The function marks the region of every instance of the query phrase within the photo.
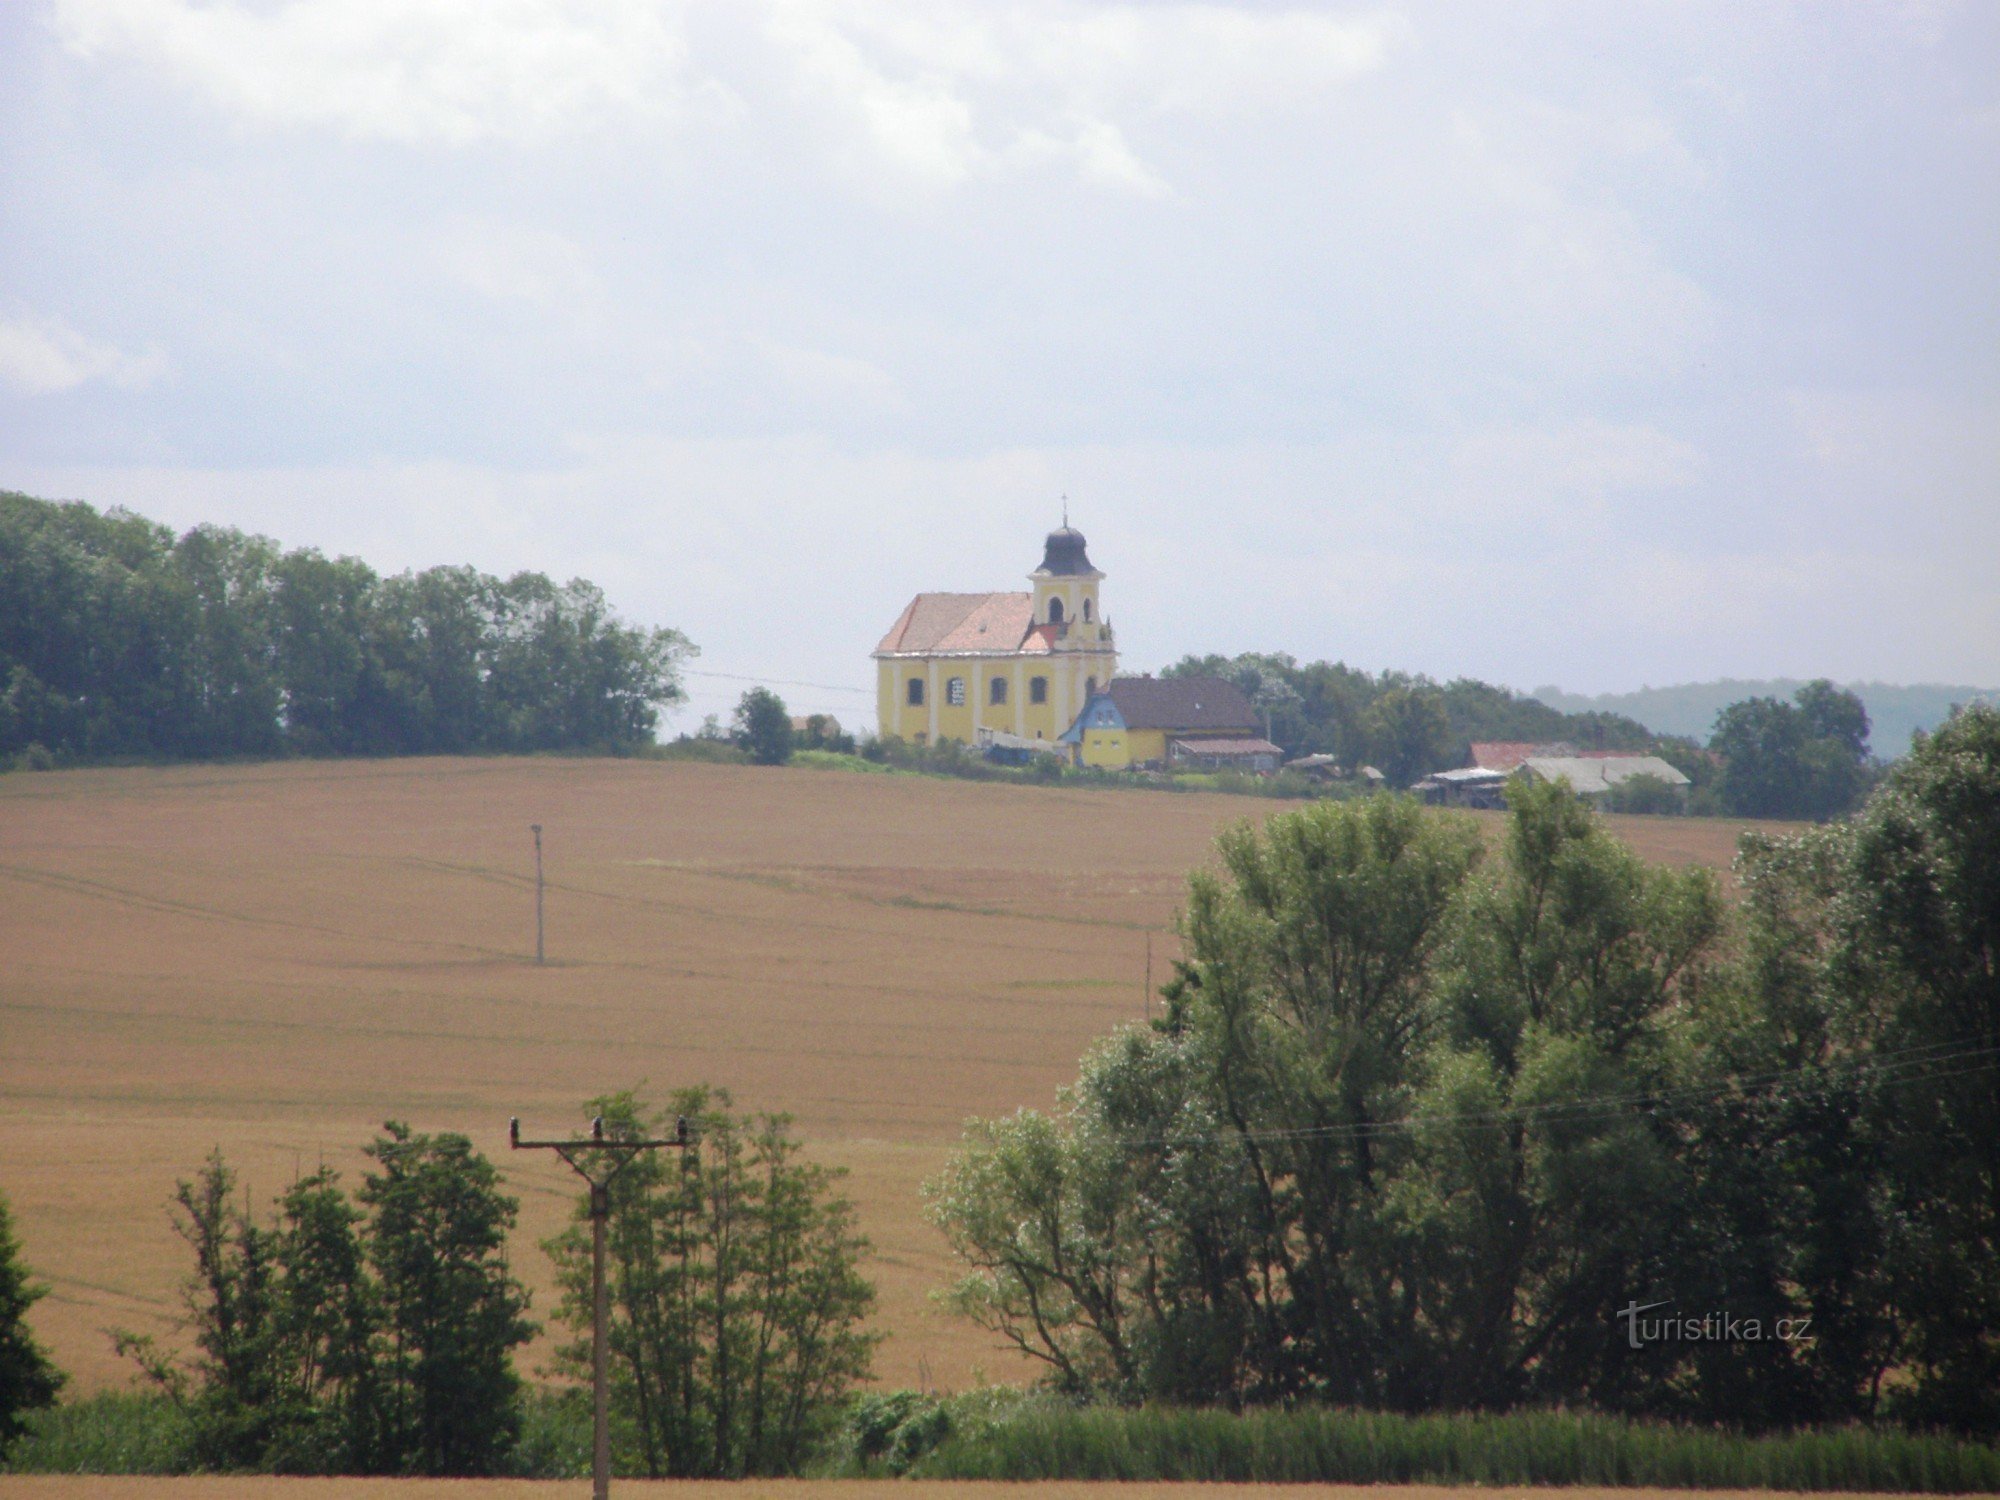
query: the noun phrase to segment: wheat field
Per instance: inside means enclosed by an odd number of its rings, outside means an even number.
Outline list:
[[[572,1209],[573,1182],[544,1155],[506,1152],[509,1115],[538,1135],[581,1127],[586,1097],[623,1086],[725,1085],[742,1108],[790,1112],[816,1158],[843,1167],[874,1251],[882,1379],[947,1388],[1026,1373],[1011,1356],[928,1301],[951,1270],[918,1196],[968,1116],[1049,1104],[1091,1039],[1143,1018],[1148,945],[1156,983],[1167,975],[1183,884],[1223,825],[1285,807],[1266,800],[661,762],[563,759],[415,759],[60,772],[0,777],[0,1179],[35,1272],[53,1288],[32,1319],[81,1391],[127,1380],[107,1330],[170,1333],[187,1261],[164,1212],[174,1185],[219,1146],[259,1203],[323,1161],[357,1174],[360,1148],[387,1117],[467,1133],[500,1164],[523,1206],[514,1264],[547,1308],[550,1267],[537,1245]],[[1721,821],[1632,818],[1611,821],[1647,858],[1727,868],[1741,826]],[[532,822],[545,826],[548,964],[534,964]],[[311,1491],[251,1480],[242,1495]]]

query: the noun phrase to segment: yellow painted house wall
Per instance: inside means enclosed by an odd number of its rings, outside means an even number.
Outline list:
[[[1095,654],[1074,656],[1052,653],[1032,655],[953,656],[939,657],[905,656],[878,659],[878,725],[881,733],[913,742],[935,743],[948,738],[971,744],[978,726],[1027,738],[1056,739],[1074,720],[1086,699],[1091,677],[1102,687],[1112,673],[1111,659]],[[953,677],[964,680],[966,703],[954,706],[948,702],[948,684]],[[908,703],[907,684],[913,677],[925,683],[925,702],[919,706]],[[1046,702],[1031,703],[1031,681],[1038,676],[1048,681]],[[1008,683],[1005,704],[991,703],[990,684],[996,677]]]
[[[1079,758],[1084,765],[1104,769],[1123,770],[1135,764],[1164,760],[1166,753],[1166,733],[1161,730],[1089,729],[1083,734]]]

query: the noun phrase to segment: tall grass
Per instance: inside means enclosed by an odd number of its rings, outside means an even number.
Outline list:
[[[185,1472],[191,1435],[186,1414],[164,1395],[154,1392],[105,1392],[27,1415],[27,1432],[8,1449],[0,1471],[35,1473],[158,1475]]]
[[[1320,1409],[1263,1410],[1246,1413],[1173,1408],[1075,1409],[1034,1402],[993,1420],[963,1423],[910,1471],[928,1477],[983,1479],[1203,1480],[1289,1482],[1572,1485],[1960,1493],[2000,1491],[2000,1449],[1939,1438],[1845,1428],[1762,1437],[1564,1412],[1414,1417]]]

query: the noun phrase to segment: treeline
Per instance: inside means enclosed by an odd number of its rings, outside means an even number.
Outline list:
[[[1467,764],[1472,741],[1568,742],[1580,750],[1656,751],[1658,737],[1635,720],[1608,713],[1567,714],[1505,688],[1462,677],[1442,685],[1423,675],[1389,671],[1376,675],[1337,662],[1300,663],[1285,653],[1246,653],[1234,657],[1189,655],[1163,671],[1162,676],[1220,676],[1237,684],[1267,719],[1270,738],[1291,757],[1328,753],[1348,768],[1373,763],[1397,786],[1406,786],[1432,771]]]
[[[63,1381],[22,1316],[45,1289],[29,1282],[0,1201],[0,1457],[22,1470],[556,1476],[586,1471],[592,1313],[588,1193],[581,1193],[570,1226],[541,1246],[554,1262],[560,1295],[554,1313],[573,1336],[556,1351],[563,1389],[533,1394],[516,1371],[516,1352],[538,1332],[507,1252],[518,1209],[491,1162],[462,1134],[421,1134],[392,1121],[365,1150],[372,1164],[353,1193],[326,1167],[296,1181],[264,1211],[255,1210],[219,1153],[176,1188],[170,1215],[192,1263],[183,1288],[185,1341],[115,1335],[157,1392],[151,1401],[112,1396],[47,1413]],[[611,1139],[656,1138],[684,1121],[689,1146],[663,1160],[644,1156],[618,1175],[611,1190],[609,1354],[619,1473],[728,1478],[796,1472],[835,1429],[851,1386],[867,1378],[877,1337],[860,1329],[875,1294],[858,1267],[867,1250],[834,1171],[802,1161],[786,1117],[736,1115],[725,1092],[681,1089],[657,1115],[628,1093],[591,1101]]]
[[[293,549],[229,528],[202,525],[182,535],[130,512],[0,493],[0,767],[112,760],[628,748],[651,740],[660,707],[679,701],[678,669],[695,649],[676,630],[636,628],[620,620],[595,584],[525,572],[503,580],[466,567],[438,567],[383,578],[358,559]]]
[[[977,1123],[932,1192],[932,1212],[968,1266],[955,1305],[1040,1362],[1058,1389],[1096,1399],[1246,1406],[1322,1403],[1412,1413],[1564,1406],[1748,1428],[1888,1422],[1991,1438],[2000,1422],[2000,906],[2000,712],[1981,708],[1956,717],[1893,769],[1859,818],[1792,838],[1745,840],[1740,907],[1726,907],[1711,873],[1647,866],[1561,788],[1518,788],[1504,844],[1491,854],[1475,826],[1392,797],[1321,804],[1227,834],[1218,870],[1192,876],[1165,1020],[1095,1048],[1057,1110]]]
[[[1656,733],[1629,717],[1602,711],[1563,712],[1535,698],[1468,678],[1440,684],[1425,676],[1389,671],[1376,676],[1340,663],[1299,663],[1287,654],[1247,653],[1236,657],[1186,656],[1162,674],[1223,676],[1240,686],[1269,724],[1270,737],[1291,757],[1328,753],[1349,768],[1373,763],[1399,788],[1435,771],[1468,764],[1473,741],[1567,743],[1579,751],[1621,751],[1657,755],[1690,779],[1687,798],[1657,784],[1615,791],[1605,804],[1612,809],[1821,820],[1854,811],[1877,778],[1867,709],[1858,696],[1823,679],[1801,685],[1790,701],[1758,696],[1722,708],[1706,738]]]

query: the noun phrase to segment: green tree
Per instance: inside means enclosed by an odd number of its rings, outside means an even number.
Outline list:
[[[652,1477],[731,1477],[795,1473],[832,1423],[852,1386],[867,1377],[875,1337],[860,1330],[874,1294],[858,1267],[867,1244],[854,1231],[851,1205],[835,1191],[839,1174],[803,1161],[784,1117],[734,1115],[727,1095],[697,1088],[675,1093],[666,1112],[650,1118],[629,1092],[592,1102],[613,1135],[631,1139],[646,1131],[670,1133],[675,1119],[686,1119],[700,1143],[678,1160],[643,1154],[613,1180],[608,1234],[613,1303],[609,1339],[618,1440],[636,1459],[625,1467]],[[569,1228],[547,1243],[563,1293],[557,1314],[582,1336],[562,1351],[563,1366],[582,1381],[590,1368],[591,1257],[586,1198]]]
[[[1739,816],[1827,819],[1850,812],[1868,788],[1866,711],[1858,697],[1821,680],[1802,686],[1792,704],[1772,698],[1753,698],[1727,707],[1718,717],[1710,747],[1724,758],[1721,795],[1725,809]]]
[[[517,1214],[517,1202],[500,1191],[497,1171],[461,1134],[416,1134],[404,1123],[391,1121],[366,1151],[380,1166],[365,1176],[358,1199],[372,1214],[367,1252],[381,1300],[386,1345],[379,1366],[388,1444],[404,1472],[438,1475],[486,1475],[500,1471],[519,1434],[521,1385],[511,1352],[534,1335],[534,1326],[524,1318],[529,1297],[509,1270],[504,1246]]]
[[[782,699],[767,688],[756,686],[743,693],[735,711],[733,724],[734,738],[751,756],[756,763],[766,765],[782,764],[789,760],[793,747],[793,735],[788,711]]]
[[[1044,1361],[1064,1388],[1226,1401],[1283,1399],[1309,1393],[1360,1403],[1388,1400],[1398,1304],[1384,1196],[1393,1176],[1393,1124],[1407,1105],[1420,1043],[1433,1021],[1428,983],[1453,907],[1481,848],[1472,827],[1398,798],[1318,806],[1233,830],[1218,843],[1223,872],[1192,876],[1182,932],[1188,955],[1165,991],[1169,1013],[1159,1033],[1129,1033],[1092,1053],[1056,1119],[1032,1112],[970,1126],[965,1147],[931,1188],[932,1214],[972,1271],[952,1292],[958,1308]]]
[[[277,1293],[274,1232],[258,1224],[234,1202],[236,1179],[218,1152],[213,1151],[195,1178],[178,1182],[170,1210],[174,1231],[194,1255],[194,1266],[181,1291],[196,1353],[184,1363],[160,1348],[153,1338],[118,1332],[114,1342],[189,1413],[193,1462],[205,1468],[250,1469],[265,1467],[266,1455],[278,1434],[300,1414],[286,1401],[276,1340],[274,1304]]]
[[[1898,1400],[1912,1418],[1988,1435],[2000,1432],[2000,1101],[1992,1061],[2000,1052],[2000,711],[1983,706],[1962,712],[1916,744],[1857,822],[1842,897],[1833,905],[1837,974],[1849,993],[1868,1004],[1884,1061],[1900,1068],[1901,1076],[1875,1099],[1876,1134],[1888,1156],[1889,1266],[1909,1334],[1904,1350],[1912,1382]]]
[[[1395,787],[1405,788],[1428,773],[1457,763],[1458,757],[1442,695],[1436,689],[1422,684],[1392,686],[1379,695],[1365,713],[1363,732],[1369,756]]]
[[[0,1197],[0,1459],[24,1429],[23,1415],[52,1405],[65,1379],[27,1327],[26,1313],[48,1290],[30,1280],[5,1199]]]

